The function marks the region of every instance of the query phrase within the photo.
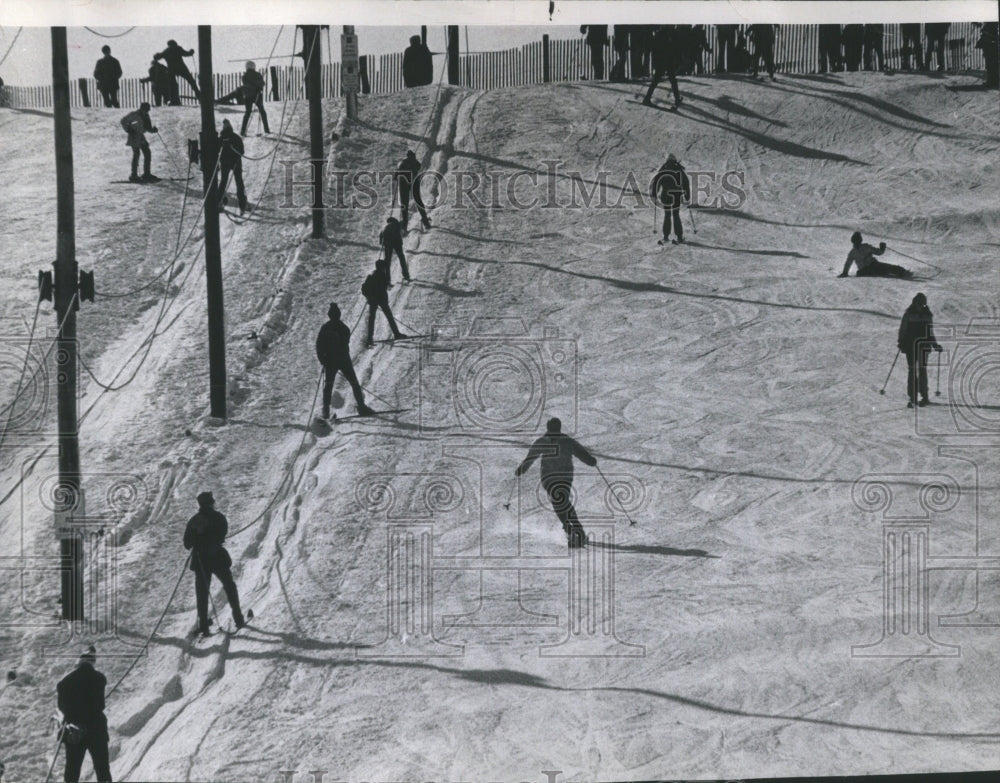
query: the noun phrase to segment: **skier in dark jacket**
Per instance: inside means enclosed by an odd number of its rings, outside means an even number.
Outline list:
[[[844,55],[847,70],[852,72],[857,71],[861,68],[862,62],[864,42],[864,25],[860,24],[849,24],[844,26],[842,36]]]
[[[908,367],[907,391],[909,399],[908,408],[917,404],[924,406],[929,405],[927,370],[927,360],[932,349],[938,352],[943,350],[936,340],[933,331],[933,316],[928,306],[925,294],[918,292],[902,317],[897,340],[899,350],[905,354]],[[917,402],[918,391],[921,399]]]
[[[401,221],[404,232],[408,226],[409,204],[411,194],[421,217],[422,225],[426,228],[430,228],[431,224],[421,197],[419,175],[421,166],[414,152],[411,150],[406,153],[406,158],[399,164],[394,179],[394,185],[398,190],[399,202],[401,206]]]
[[[341,372],[352,388],[359,415],[371,415],[375,412],[365,404],[364,396],[356,375],[351,358],[349,345],[350,337],[350,329],[340,320],[341,312],[337,303],[331,303],[328,312],[328,320],[321,328],[316,340],[316,350],[317,356],[324,369],[325,376],[322,405],[322,419],[326,420],[330,418],[330,406],[334,382],[337,372]]]
[[[916,60],[916,68],[919,70],[925,70],[924,66],[923,51],[921,39],[921,27],[920,23],[900,24],[902,38],[901,55],[901,66],[902,70],[910,70],[910,54],[914,52]]]
[[[762,60],[772,82],[775,77],[774,49],[775,41],[775,26],[771,24],[753,24],[750,33],[754,41],[754,53],[752,57],[752,76],[757,78],[759,71],[759,65]]]
[[[874,256],[883,254],[886,248],[886,242],[881,242],[877,248],[863,242],[863,238],[860,232],[854,232],[851,238],[852,248],[847,257],[842,273],[837,277],[847,277],[852,263],[857,265],[858,270],[855,276],[862,277],[872,276],[906,278],[913,277],[911,272],[899,266],[876,261]]]
[[[652,47],[652,55],[653,73],[648,90],[642,102],[645,106],[651,106],[653,93],[665,74],[668,78],[674,95],[674,109],[678,108],[682,101],[676,77],[680,62],[680,49],[676,34],[676,30],[670,26],[660,26],[653,36]]]
[[[865,70],[885,71],[884,38],[884,24],[865,24],[864,29],[864,41],[863,58]]]
[[[690,180],[683,167],[671,152],[665,162],[655,174],[651,183],[650,192],[651,197],[660,201],[664,211],[662,230],[663,237],[658,244],[666,244],[670,237],[671,223],[678,243],[683,242],[683,229],[680,214],[681,204],[691,201]]]
[[[586,43],[591,51],[591,63],[595,80],[604,80],[604,48],[608,42],[608,25],[582,25],[580,29],[581,34],[586,34]]]
[[[267,116],[263,103],[265,84],[264,78],[256,69],[254,61],[247,61],[245,71],[242,75],[242,85],[244,89],[244,100],[245,112],[240,135],[245,136],[248,125],[254,106],[257,107],[265,134],[270,134]]]
[[[97,61],[93,75],[103,99],[105,107],[120,108],[118,95],[119,91],[119,84],[122,73],[120,62],[112,56],[110,46],[104,45],[102,49],[103,57]]]
[[[411,280],[403,248],[402,230],[399,221],[394,217],[389,216],[385,227],[379,236],[380,242],[384,250],[388,272],[391,268],[391,262],[394,251],[399,258],[403,279],[408,282]]]
[[[419,35],[410,36],[410,45],[404,50],[402,66],[404,83],[406,88],[428,85],[433,83],[433,59],[432,54]]]
[[[192,88],[196,99],[200,99],[200,92],[197,85],[184,60],[186,56],[194,55],[194,50],[185,50],[177,44],[176,40],[168,40],[166,50],[154,55],[155,60],[164,60],[171,76],[170,87],[170,105],[181,105],[176,79],[178,76],[184,79]]]
[[[148,76],[140,79],[140,83],[149,83],[151,87],[152,95],[156,106],[161,106],[165,101],[169,102],[171,94],[171,84],[176,85],[172,76],[171,76],[168,68],[157,61],[153,59],[148,70]]]
[[[998,51],[998,41],[1000,41],[1000,22],[987,22],[981,24],[980,36],[975,46],[982,50],[985,63],[985,84],[987,88],[996,89],[1000,84],[1000,51]]]
[[[230,121],[227,119],[222,122],[223,127],[219,135],[220,149],[220,207],[226,204],[226,190],[231,173],[235,183],[238,202],[241,216],[246,211],[247,205],[246,193],[242,173],[242,159],[245,150],[243,139],[237,135],[231,125]]]
[[[843,70],[841,51],[841,29],[839,24],[824,24],[819,26],[818,35],[819,63],[819,73],[834,72]]]
[[[652,44],[652,36],[655,26],[651,25],[631,25],[629,35],[631,78],[636,80],[650,76],[650,52]]]
[[[151,123],[149,103],[143,102],[138,110],[129,113],[122,118],[120,124],[127,134],[126,145],[132,148],[131,172],[128,182],[156,182],[159,178],[151,174],[151,154],[150,147],[145,138],[145,132],[157,133],[158,129]],[[137,175],[140,152],[143,157],[143,174],[141,178]]]
[[[76,669],[61,679],[57,685],[58,709],[62,712],[65,726],[62,737],[66,750],[66,759],[64,779],[67,783],[77,783],[80,779],[81,768],[85,755],[89,752],[98,783],[111,783],[112,779],[109,763],[109,739],[107,719],[104,713],[106,677],[95,669],[96,649],[91,645],[80,657]]]
[[[235,626],[238,630],[246,624],[241,610],[238,592],[231,571],[232,559],[223,545],[228,531],[227,517],[215,509],[215,501],[211,492],[202,492],[197,497],[199,511],[188,521],[183,538],[184,549],[192,550],[190,569],[195,573],[196,601],[200,633],[206,637],[210,632],[208,613],[208,605],[211,577],[215,576],[220,580],[228,600]]]
[[[390,307],[388,297],[388,290],[390,286],[388,261],[380,258],[376,262],[374,271],[367,276],[361,290],[369,306],[366,346],[373,347],[375,319],[377,310],[381,309],[387,320],[393,335],[393,339],[403,339],[408,336],[399,330]]]
[[[936,50],[937,58],[937,71],[941,72],[945,70],[945,41],[950,27],[950,23],[925,23],[924,29],[927,45],[925,57],[926,68],[930,69],[932,55]]]
[[[733,60],[735,49],[737,25],[727,24],[715,25],[716,35],[716,61],[715,72],[720,73],[729,72],[733,70]]]
[[[541,482],[566,533],[570,548],[586,546],[586,536],[572,503],[573,456],[592,467],[597,465],[597,460],[573,438],[561,433],[561,419],[553,418],[547,422],[545,435],[538,438],[531,446],[525,458],[516,469],[515,476],[522,476],[536,459],[540,458]]]

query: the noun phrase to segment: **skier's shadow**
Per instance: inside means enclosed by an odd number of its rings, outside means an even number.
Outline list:
[[[477,290],[467,290],[457,289],[441,283],[417,280],[412,283],[413,287],[427,288],[437,290],[453,298],[472,298],[484,296],[482,292]]]
[[[712,559],[721,559],[721,556],[711,554],[701,549],[682,549],[666,546],[657,546],[638,544],[618,544],[608,545],[597,542],[588,546],[605,549],[614,552],[637,554],[645,554],[665,556],[694,557]]]
[[[764,256],[784,257],[801,258],[806,259],[811,257],[795,251],[769,250],[755,250],[740,248],[732,248],[707,244],[694,240],[686,240],[685,244],[695,247],[706,249],[716,250],[741,254]]]

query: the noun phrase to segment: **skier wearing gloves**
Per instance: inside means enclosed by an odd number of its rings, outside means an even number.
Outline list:
[[[561,420],[553,417],[546,424],[546,434],[538,438],[531,446],[526,457],[515,470],[515,476],[522,476],[536,459],[540,458],[541,482],[566,533],[570,548],[585,547],[586,536],[572,503],[573,456],[592,467],[597,465],[597,460],[573,438],[561,433]]]
[[[420,172],[421,166],[414,151],[408,150],[405,158],[398,166],[393,179],[394,189],[398,190],[399,201],[401,208],[401,222],[403,230],[407,230],[409,213],[409,205],[411,194],[421,217],[421,221],[424,228],[430,228],[431,224],[423,202],[420,190]]]
[[[663,237],[659,244],[665,244],[669,241],[671,224],[676,235],[676,243],[683,243],[683,230],[680,215],[681,204],[690,202],[690,180],[683,167],[672,152],[653,178],[650,190],[651,197],[660,201],[664,211],[664,216],[662,229]]]
[[[931,350],[939,352],[943,350],[941,345],[937,343],[933,331],[933,316],[928,306],[925,294],[917,293],[902,317],[897,340],[899,350],[905,354],[908,367],[908,378],[907,389],[909,400],[908,407],[912,408],[916,404],[923,406],[930,404],[928,393],[927,362]],[[921,399],[917,401],[918,391]]]
[[[366,346],[373,347],[374,328],[377,309],[381,309],[387,320],[393,334],[393,339],[404,339],[408,336],[400,331],[393,316],[388,300],[389,276],[389,268],[388,261],[380,258],[376,262],[374,271],[367,276],[362,286],[361,291],[369,306]]]
[[[883,254],[886,248],[886,242],[880,242],[878,249],[864,242],[861,233],[856,231],[851,238],[853,249],[849,252],[842,271],[838,277],[847,277],[852,263],[857,264],[858,270],[855,276],[862,277],[874,276],[883,277],[911,278],[913,273],[899,266],[876,261],[874,256]]]
[[[121,119],[120,124],[128,135],[126,145],[132,148],[131,174],[128,181],[134,183],[145,182],[156,182],[159,178],[150,173],[151,153],[149,144],[145,138],[145,132],[157,133],[158,129],[152,125],[150,117],[150,104],[144,101],[138,110],[129,113]],[[141,178],[137,175],[140,151],[143,157],[143,174]]]
[[[245,137],[254,106],[257,107],[265,135],[270,133],[267,116],[263,102],[265,87],[264,77],[256,69],[254,61],[247,61],[245,71],[242,76],[242,84],[244,91],[244,100],[245,112],[242,124],[240,135]]]
[[[97,654],[95,647],[91,645],[79,656],[77,668],[61,679],[57,685],[58,708],[63,715],[62,741],[66,748],[64,780],[70,783],[75,783],[80,780],[82,763],[86,754],[90,754],[95,776],[99,783],[112,783],[109,760],[109,738],[105,705],[106,676],[95,669]]]
[[[351,386],[356,402],[358,414],[362,416],[373,415],[374,411],[365,403],[363,392],[354,370],[349,348],[350,330],[340,319],[341,313],[339,306],[335,303],[331,303],[328,310],[328,321],[321,327],[316,340],[316,350],[317,356],[324,369],[325,377],[322,404],[322,420],[330,419],[330,407],[333,387],[337,372],[341,372]]]
[[[402,229],[398,220],[394,217],[388,217],[385,227],[379,235],[380,242],[385,252],[385,260],[387,264],[387,273],[390,268],[393,252],[398,256],[403,277],[406,282],[411,281],[403,248]]]
[[[196,602],[200,634],[205,637],[210,634],[208,606],[211,577],[216,576],[223,586],[236,628],[242,628],[246,623],[240,605],[238,592],[231,571],[232,559],[223,545],[228,531],[227,518],[215,508],[215,501],[211,492],[202,492],[197,497],[199,511],[188,521],[183,538],[184,548],[192,551],[190,568],[195,574]]]

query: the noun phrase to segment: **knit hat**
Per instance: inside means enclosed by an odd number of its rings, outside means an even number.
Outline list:
[[[339,320],[341,315],[340,307],[335,303],[331,303],[328,309],[328,317],[332,320]]]
[[[79,658],[79,663],[88,663],[92,665],[96,662],[96,649],[93,645],[89,645],[81,654]]]
[[[215,501],[212,492],[208,491],[200,493],[197,497],[197,500],[200,507],[205,508],[214,506]]]
[[[549,419],[546,425],[546,429],[547,433],[561,433],[561,421],[558,417],[554,417]]]

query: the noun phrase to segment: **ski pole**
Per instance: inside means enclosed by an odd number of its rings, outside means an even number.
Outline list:
[[[594,466],[614,496],[624,514],[629,521],[631,526],[635,526],[636,522],[631,517],[628,513],[619,497],[617,492],[604,475],[599,466]]]
[[[941,396],[940,385],[941,361],[941,353],[939,350],[938,354],[937,369],[936,392],[936,396]]]
[[[654,209],[653,212],[653,230],[654,234],[658,234],[657,223],[657,205],[654,199],[653,204]]]
[[[693,233],[698,234],[690,203],[688,203],[688,212],[693,231]]]
[[[893,370],[898,358],[901,351],[898,349],[891,366],[888,374],[886,378],[885,382],[879,392],[881,395],[885,395],[885,389],[891,376]]]
[[[54,768],[58,759],[62,744],[62,731],[61,730],[57,733],[55,753],[47,774],[45,779],[45,783],[49,783],[51,779]]]

